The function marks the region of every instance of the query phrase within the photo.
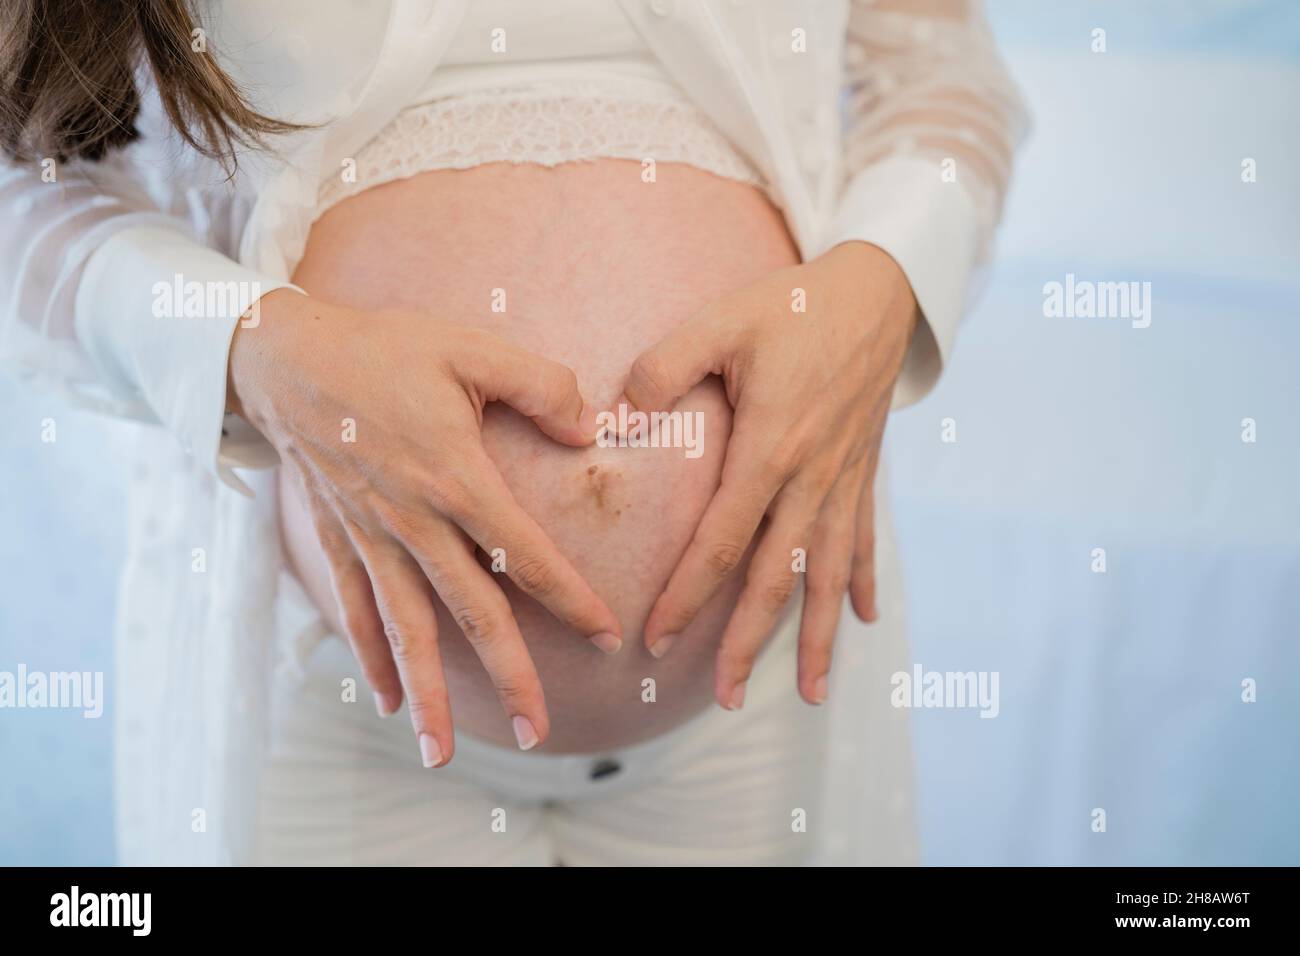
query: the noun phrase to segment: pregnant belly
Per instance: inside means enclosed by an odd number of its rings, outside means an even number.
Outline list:
[[[356,308],[420,311],[487,330],[574,369],[586,397],[600,408],[613,402],[635,357],[714,298],[798,258],[779,214],[759,190],[681,165],[659,164],[656,183],[642,182],[640,164],[615,159],[554,167],[491,164],[464,171],[435,171],[368,190],[335,206],[316,223],[294,280],[314,296]],[[590,752],[627,745],[663,733],[711,704],[713,658],[745,568],[714,598],[661,662],[648,655],[640,631],[718,484],[732,415],[719,379],[709,377],[678,405],[703,426],[693,447],[568,449],[545,438],[532,423],[502,405],[487,406],[482,440],[516,498],[621,620],[625,645],[617,655],[605,656],[500,577],[544,686],[551,722],[547,751]],[[484,669],[445,608],[439,605],[439,636],[457,731],[512,747],[513,735]],[[297,490],[281,472],[281,526],[291,566],[336,632],[339,626],[325,563]]]

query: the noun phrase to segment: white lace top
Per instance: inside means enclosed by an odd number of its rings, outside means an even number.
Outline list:
[[[617,4],[581,0],[527,5],[490,0],[471,4],[446,56],[416,99],[356,155],[355,165],[321,184],[317,215],[346,198],[378,185],[435,169],[464,169],[490,162],[530,163],[548,166],[600,157],[688,164],[726,178],[764,187],[762,177],[668,75]],[[572,29],[576,17],[585,25],[581,32]]]

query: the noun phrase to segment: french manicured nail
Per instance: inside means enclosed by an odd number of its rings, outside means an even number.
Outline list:
[[[584,402],[579,418],[578,427],[584,437],[595,440],[603,429],[598,421],[596,409]]]
[[[536,746],[539,740],[538,734],[530,721],[522,715],[516,715],[512,720],[512,727],[520,749],[526,751]]]
[[[822,675],[814,684],[811,697],[812,703],[820,705],[825,702],[828,694],[828,679],[827,675]]]
[[[615,654],[621,649],[622,643],[621,639],[611,632],[601,632],[591,636],[590,641],[601,650],[607,654]]]
[[[381,718],[386,718],[392,714],[397,710],[397,706],[390,702],[389,698],[379,692],[374,692],[374,699],[377,711]]]
[[[649,650],[653,657],[658,658],[662,658],[669,650],[677,638],[677,634],[669,634],[661,637],[650,646]]]
[[[437,741],[432,735],[422,732],[419,736],[419,744],[423,765],[427,768],[433,768],[439,766],[443,761],[442,751]]]
[[[638,437],[639,426],[634,422],[629,420],[633,412],[637,410],[635,405],[626,396],[621,394],[613,405],[611,411],[614,417],[615,423],[612,429],[617,435],[632,438]],[[627,410],[621,414],[619,410],[625,406]],[[622,425],[626,425],[626,429],[620,430]]]
[[[737,710],[742,709],[744,700],[747,683],[743,682],[735,686],[730,697],[728,710]]]

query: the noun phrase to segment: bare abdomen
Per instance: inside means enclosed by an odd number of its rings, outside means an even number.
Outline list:
[[[644,183],[640,163],[602,160],[554,167],[491,164],[464,171],[436,171],[372,189],[337,205],[316,223],[294,280],[315,296],[355,308],[420,311],[488,330],[574,369],[585,395],[600,407],[615,400],[635,356],[718,296],[798,259],[780,215],[757,189],[688,167],[660,163],[655,183]],[[711,377],[678,404],[682,411],[703,413],[702,455],[689,458],[684,448],[566,448],[547,439],[529,422],[503,406],[489,405],[484,420],[484,444],[516,498],[621,619],[625,647],[609,658],[564,627],[500,576],[542,680],[552,722],[546,751],[589,752],[626,745],[669,730],[711,703],[713,656],[744,571],[704,611],[662,662],[644,651],[640,630],[718,484],[732,414],[719,381]],[[444,608],[439,607],[440,639],[457,730],[513,747],[512,732],[478,659]],[[291,564],[327,618],[338,628],[326,567],[295,487],[281,480],[282,526]],[[655,703],[643,702],[644,679],[655,679]]]

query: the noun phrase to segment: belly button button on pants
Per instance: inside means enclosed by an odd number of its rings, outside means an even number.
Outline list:
[[[618,761],[610,758],[601,758],[592,762],[589,771],[589,778],[594,782],[614,776],[620,773],[622,768]]]

